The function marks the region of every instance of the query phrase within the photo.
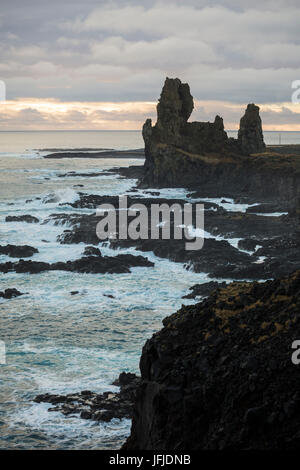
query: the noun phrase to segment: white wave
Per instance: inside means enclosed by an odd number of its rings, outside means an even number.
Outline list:
[[[79,199],[79,195],[74,189],[67,187],[68,188],[56,190],[54,193],[50,194],[43,198],[43,203],[74,203]]]
[[[52,405],[45,403],[35,404],[25,406],[21,406],[21,409],[11,416],[10,427],[12,432],[14,428],[20,429],[28,428],[33,432],[35,431],[51,438],[50,447],[76,449],[80,448],[95,449],[103,449],[107,448],[107,443],[124,440],[130,433],[131,420],[127,419],[120,420],[114,419],[108,423],[100,423],[89,420],[83,420],[77,415],[71,415],[66,418],[61,412],[48,412],[48,408]],[[47,449],[49,446],[49,442],[45,441],[44,445]],[[40,447],[43,440],[38,443]]]

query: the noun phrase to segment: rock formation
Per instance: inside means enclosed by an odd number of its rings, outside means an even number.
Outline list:
[[[0,297],[6,299],[11,299],[22,295],[25,295],[16,289],[14,288],[7,288],[9,289],[5,289],[5,291],[0,291]]]
[[[120,254],[114,257],[106,256],[101,256],[101,252],[97,256],[85,254],[82,258],[73,261],[49,263],[38,261],[26,261],[21,259],[17,262],[8,262],[0,263],[0,272],[5,274],[11,272],[36,274],[37,273],[49,271],[61,271],[85,273],[129,273],[131,267],[153,267],[154,263],[142,256],[137,256],[129,254]]]
[[[142,380],[136,399],[131,435],[123,448],[127,450],[148,450],[187,451],[209,449],[229,449],[233,450],[252,449],[299,449],[300,442],[299,429],[300,396],[299,389],[299,366],[291,361],[293,352],[299,357],[298,352],[292,349],[292,342],[300,338],[300,270],[287,277],[263,283],[233,283],[225,288],[217,289],[204,302],[183,308],[163,321],[164,328],[147,341],[143,349],[140,365]]]
[[[48,409],[49,412],[59,412],[66,416],[77,414],[82,418],[94,421],[101,421],[108,422],[114,419],[132,418],[132,409],[136,390],[141,379],[134,374],[122,372],[117,380],[112,385],[120,386],[120,392],[115,392],[109,391],[101,394],[87,390],[75,393],[71,393],[66,395],[59,395],[46,393],[35,397],[34,401],[38,403],[50,403],[55,406]]]
[[[5,246],[0,246],[0,254],[10,256],[8,257],[17,258],[25,258],[30,257],[34,254],[39,252],[39,250],[33,247],[26,245],[13,245],[9,244]]]
[[[293,204],[300,195],[300,169],[299,158],[294,148],[286,148],[284,153],[289,154],[289,158],[283,158],[278,149],[266,149],[263,139],[262,128],[258,105],[249,104],[244,115],[241,119],[238,139],[229,138],[225,132],[222,117],[216,116],[214,122],[188,122],[193,108],[193,101],[188,84],[182,84],[180,80],[167,78],[164,85],[157,107],[157,122],[154,126],[148,118],[143,127],[143,136],[145,143],[145,156],[144,173],[139,183],[140,188],[157,187],[183,187],[196,189],[201,197],[247,197],[258,200],[277,202],[286,201]]]
[[[259,115],[259,107],[254,104],[248,104],[245,114],[240,121],[240,128],[238,134],[238,141],[242,150],[244,154],[260,153],[265,151],[266,147],[264,142],[262,128],[262,124],[261,119]]]
[[[220,152],[223,149],[228,139],[227,135],[224,129],[222,117],[216,116],[214,123],[206,122],[187,122],[190,116],[194,107],[193,98],[188,84],[182,84],[178,78],[174,79],[167,78],[164,85],[157,107],[157,123],[153,128],[151,119],[147,119],[143,127],[143,136],[145,143],[145,151],[146,157],[151,159],[151,155],[156,153],[157,146],[164,145],[178,147],[183,150],[192,153]]]
[[[229,139],[224,129],[223,119],[219,116],[216,117],[214,122],[188,122],[194,107],[193,98],[188,84],[183,84],[178,78],[174,79],[166,78],[157,107],[157,123],[153,128],[151,119],[147,119],[143,127],[143,137],[145,142],[146,158],[150,158],[158,145],[163,145],[174,146],[193,154],[203,154],[215,152],[221,152],[225,153],[232,152],[247,154],[261,152],[265,150],[263,138],[261,120],[259,114],[259,107],[252,104],[248,105],[245,115],[242,117],[238,140],[234,139]]]

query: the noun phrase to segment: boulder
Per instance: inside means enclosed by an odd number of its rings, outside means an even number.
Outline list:
[[[20,245],[20,246],[8,244],[9,245],[4,246],[0,246],[0,254],[2,254],[15,258],[23,258],[30,257],[34,254],[40,252],[36,248],[26,245]]]
[[[13,288],[9,288],[2,292],[0,292],[0,297],[4,298],[5,299],[10,299],[23,295],[23,293],[19,292],[17,289]]]
[[[84,251],[83,256],[97,256],[101,257],[102,255],[100,249],[94,246],[87,246]]]

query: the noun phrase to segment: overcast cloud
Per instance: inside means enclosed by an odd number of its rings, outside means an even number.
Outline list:
[[[227,102],[241,106],[250,101],[265,105],[277,103],[281,107],[274,116],[274,124],[278,125],[279,115],[284,120],[281,124],[296,124],[298,109],[289,110],[284,104],[291,101],[291,82],[300,78],[300,8],[299,1],[290,0],[256,1],[218,0],[214,2],[189,0],[137,1],[52,0],[51,2],[38,0],[2,0],[0,16],[0,79],[5,80],[7,87],[7,98],[11,101],[19,99],[37,98],[47,100],[51,98],[65,102],[154,102],[158,98],[165,76],[178,77],[190,84],[192,93],[197,100]],[[88,126],[87,113],[76,116],[71,114],[72,122],[81,121]],[[34,121],[38,116],[32,107],[27,116]],[[139,123],[144,116],[132,115],[132,123]],[[271,115],[275,112],[271,108],[265,118],[272,125]],[[49,122],[43,114],[41,120],[46,126]],[[22,118],[27,113],[22,109]]]

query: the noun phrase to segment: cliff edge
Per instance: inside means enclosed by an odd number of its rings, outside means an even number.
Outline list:
[[[157,450],[188,451],[206,449],[300,449],[299,419],[300,413],[299,367],[291,362],[293,340],[300,339],[300,270],[287,277],[263,283],[233,283],[224,288],[216,289],[204,302],[183,308],[163,321],[164,328],[147,341],[143,349],[140,365],[142,380],[136,399],[131,434],[124,446],[126,450],[152,449]]]

